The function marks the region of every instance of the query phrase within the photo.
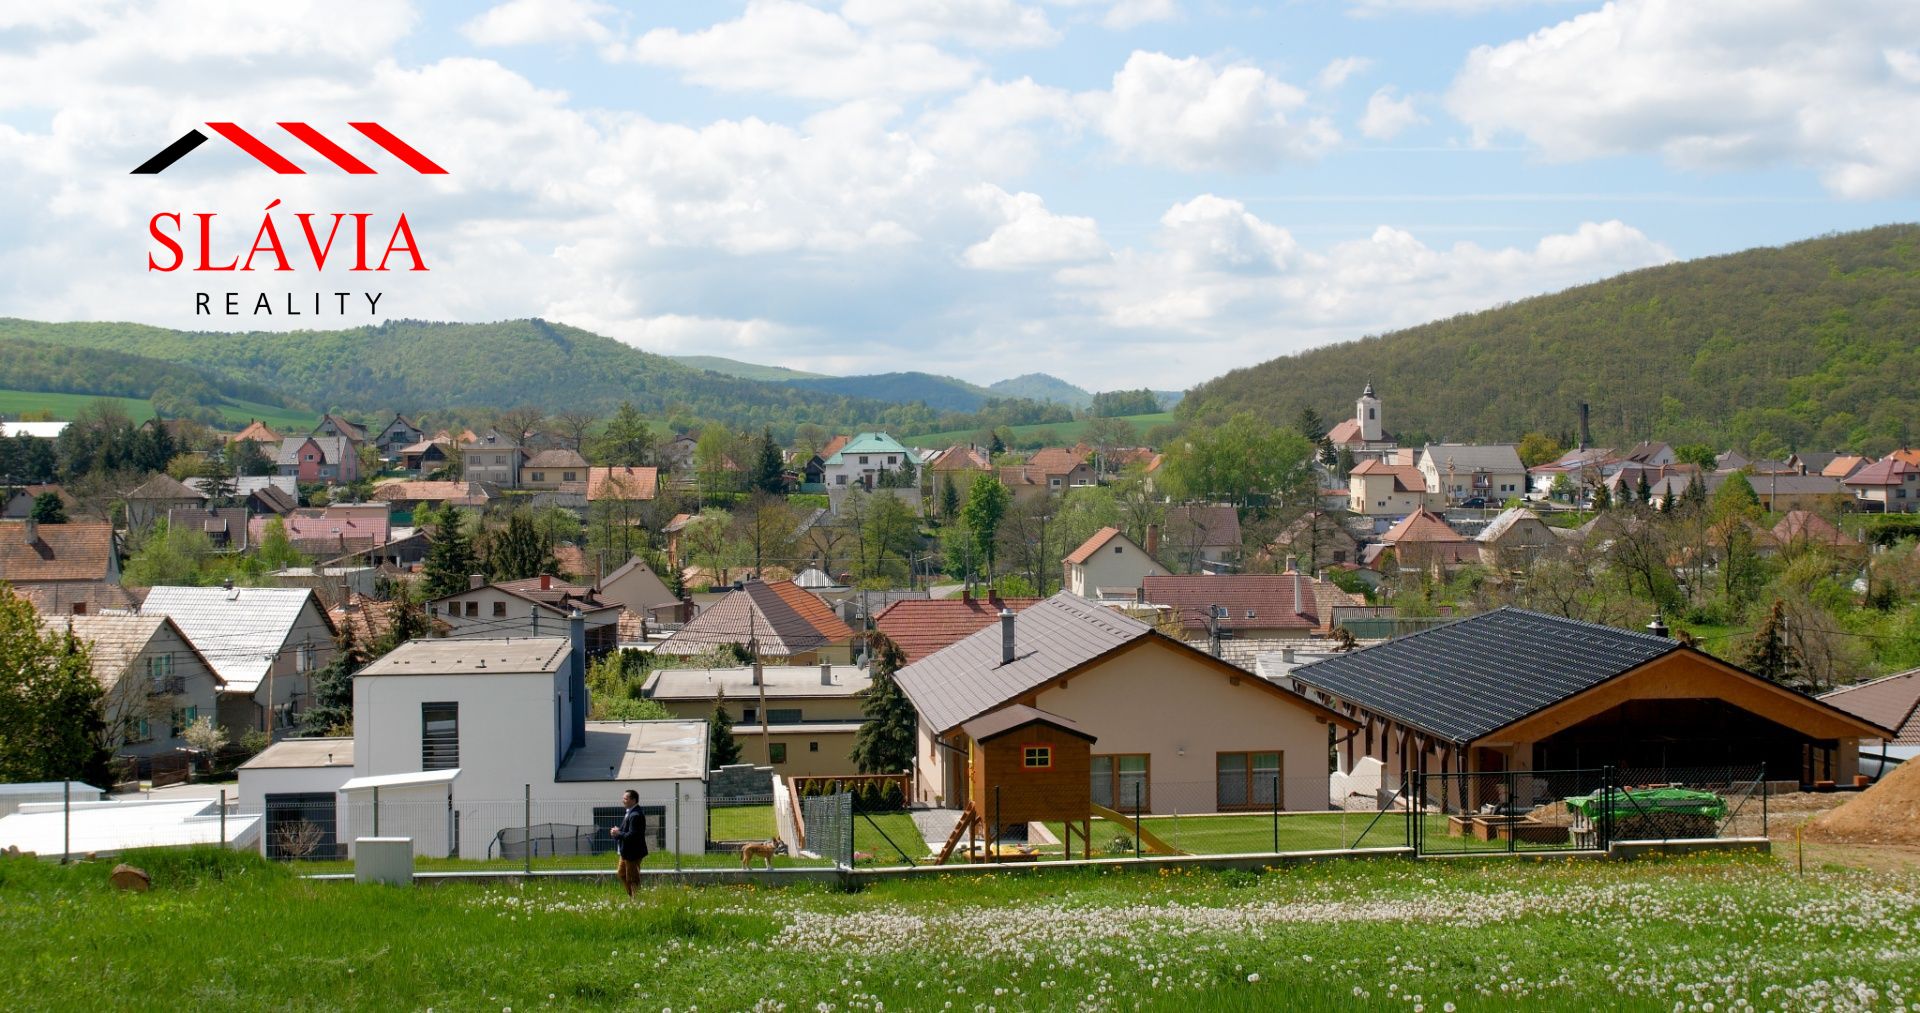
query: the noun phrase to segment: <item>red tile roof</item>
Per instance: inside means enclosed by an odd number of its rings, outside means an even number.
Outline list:
[[[1844,484],[1850,486],[1899,486],[1905,483],[1905,475],[1914,468],[1894,454],[1874,463],[1862,467],[1844,480]]]
[[[117,573],[115,536],[111,524],[77,522],[35,525],[35,536],[30,543],[27,537],[28,521],[0,521],[0,581],[18,584],[53,581],[111,580]]]
[[[589,501],[608,499],[623,500],[652,500],[657,494],[658,469],[654,467],[594,467],[589,469],[587,483],[587,497]]]
[[[1057,448],[1043,448],[1033,452],[1026,463],[1027,467],[1047,476],[1066,475],[1086,463],[1086,456],[1069,449]]]
[[[1084,564],[1113,538],[1122,534],[1118,528],[1104,527],[1091,536],[1077,548],[1063,558],[1063,562],[1069,564]]]
[[[750,638],[757,638],[763,657],[787,657],[807,653],[837,644],[849,644],[856,635],[822,599],[788,581],[769,584],[760,580],[749,580],[740,591],[731,592],[699,614],[658,648],[664,654],[696,654],[716,646],[747,643]]]
[[[840,435],[832,438],[818,450],[816,455],[824,461],[830,458],[844,448],[851,440],[850,436]]]
[[[1771,535],[1780,544],[1807,543],[1836,547],[1855,547],[1860,543],[1820,515],[1804,510],[1791,510],[1772,528]]]
[[[874,617],[874,625],[900,648],[909,663],[936,652],[996,622],[1002,606],[1019,613],[1039,601],[1035,598],[904,599],[892,603]]]
[[[1185,629],[1204,632],[1208,627],[1208,607],[1221,606],[1227,613],[1218,621],[1221,630],[1254,629],[1290,629],[1309,630],[1324,627],[1312,580],[1298,573],[1264,574],[1147,576],[1141,583],[1149,603],[1175,608]]]
[[[1359,463],[1350,471],[1350,475],[1368,476],[1375,475],[1390,475],[1394,478],[1396,492],[1420,493],[1426,492],[1426,481],[1424,475],[1413,465],[1390,464],[1378,459],[1369,459]]]

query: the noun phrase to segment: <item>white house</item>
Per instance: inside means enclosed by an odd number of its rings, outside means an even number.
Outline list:
[[[825,460],[823,468],[824,481],[830,489],[860,485],[870,490],[881,484],[880,475],[885,472],[900,470],[909,460],[917,466],[919,459],[885,432],[864,432],[856,435],[846,444]]]
[[[1417,466],[1425,479],[1428,490],[1440,495],[1428,505],[1441,508],[1477,499],[1489,507],[1526,494],[1528,474],[1513,444],[1428,444],[1421,451]]]
[[[310,673],[328,664],[335,653],[335,629],[317,598],[306,588],[185,587],[163,586],[152,588],[141,607],[142,614],[168,616],[220,679],[217,721],[232,732],[255,729],[270,730],[277,738],[291,728],[310,699]]]
[[[1062,559],[1063,583],[1067,591],[1092,599],[1106,598],[1132,600],[1144,577],[1167,574],[1148,550],[1134,542],[1115,527],[1101,529]]]
[[[416,855],[477,859],[520,857],[530,835],[537,854],[612,851],[607,829],[619,820],[621,792],[630,787],[640,794],[653,849],[699,853],[705,849],[707,736],[704,720],[588,722],[583,630],[577,621],[565,637],[412,640],[358,672],[354,680],[354,737],[350,745],[339,740],[291,740],[278,744],[250,763],[241,795],[269,812],[287,812],[263,838],[269,847],[287,820],[323,818],[326,791],[334,794],[334,836],[340,843],[371,835],[412,837]]]

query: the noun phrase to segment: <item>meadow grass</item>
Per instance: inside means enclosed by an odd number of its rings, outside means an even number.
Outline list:
[[[50,411],[56,419],[70,420],[93,401],[104,400],[117,404],[137,425],[154,416],[153,408],[147,399],[0,389],[0,414],[12,417],[29,412]],[[319,418],[308,412],[237,399],[223,399],[219,409],[225,422],[237,429],[256,418],[277,430],[303,433],[315,425]]]
[[[152,894],[116,893],[105,884],[108,862],[63,867],[27,859],[0,860],[0,908],[7,924],[0,1001],[6,1008],[756,1009],[1402,1009],[1873,1009],[1909,1006],[1920,971],[1920,878],[1909,872],[1816,871],[1800,877],[1772,859],[1717,856],[1635,862],[1497,860],[1433,863],[1391,859],[1327,861],[1260,872],[1025,868],[990,876],[931,876],[878,883],[852,894],[814,886],[649,887],[632,903],[610,883],[450,884],[409,889],[309,881],[248,855],[128,855],[155,875]]]

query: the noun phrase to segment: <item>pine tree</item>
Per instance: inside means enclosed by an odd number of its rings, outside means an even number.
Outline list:
[[[1742,661],[1748,670],[1776,684],[1791,684],[1797,682],[1803,668],[1799,658],[1788,643],[1783,601],[1776,599],[1754,636]]]
[[[1595,511],[1600,512],[1610,510],[1613,505],[1611,493],[1607,486],[1603,483],[1596,486],[1592,499],[1592,504]]]
[[[942,488],[940,504],[941,519],[948,521],[953,520],[959,512],[960,502],[958,492],[950,476],[942,478]]]
[[[996,535],[1011,499],[1011,494],[997,476],[990,474],[978,478],[974,481],[962,513],[964,524],[974,538],[975,559],[981,562],[980,574],[991,576],[997,541]]]
[[[105,691],[92,672],[91,647],[68,632],[42,632],[33,605],[0,584],[0,782],[27,782],[72,779],[95,785],[112,784],[101,703]]]
[[[708,720],[709,748],[708,770],[714,770],[740,762],[741,749],[732,732],[733,723],[726,709],[724,694],[716,698],[715,708]]]
[[[863,723],[856,735],[851,758],[860,772],[892,774],[909,769],[915,758],[917,713],[894,679],[894,673],[905,664],[905,656],[898,646],[884,634],[876,631],[868,634],[868,648],[871,661],[872,684],[863,701]]]
[[[1323,419],[1319,412],[1311,406],[1302,407],[1294,427],[1311,443],[1318,444],[1328,433]]]
[[[300,714],[300,726],[303,736],[351,735],[353,723],[353,676],[367,661],[369,656],[353,638],[351,632],[343,630],[336,643],[337,651],[331,662],[313,674],[310,682],[313,694],[313,703]]]
[[[1652,492],[1645,470],[1639,474],[1636,490],[1637,498],[1641,504],[1652,504]]]
[[[997,430],[993,432],[989,448],[990,459],[1006,453],[1007,449],[1006,445]]]
[[[557,571],[552,543],[541,534],[526,511],[517,511],[509,517],[506,529],[495,533],[488,539],[488,572],[494,581],[499,582],[524,579]]]
[[[64,524],[68,519],[60,495],[53,492],[44,492],[36,496],[32,505],[30,517],[38,524]]]
[[[756,457],[751,488],[777,495],[784,492],[783,460],[780,447],[774,439],[770,427],[765,427],[761,436],[756,442]]]
[[[429,515],[427,522],[431,529],[431,542],[422,570],[426,594],[431,599],[468,589],[470,575],[477,571],[479,563],[469,535],[465,532],[463,518],[458,508],[449,501],[440,511]]]

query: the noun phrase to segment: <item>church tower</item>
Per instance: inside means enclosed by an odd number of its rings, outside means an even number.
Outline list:
[[[1358,425],[1362,441],[1370,443],[1384,441],[1384,433],[1382,415],[1382,404],[1369,380],[1355,406],[1355,420]]]

